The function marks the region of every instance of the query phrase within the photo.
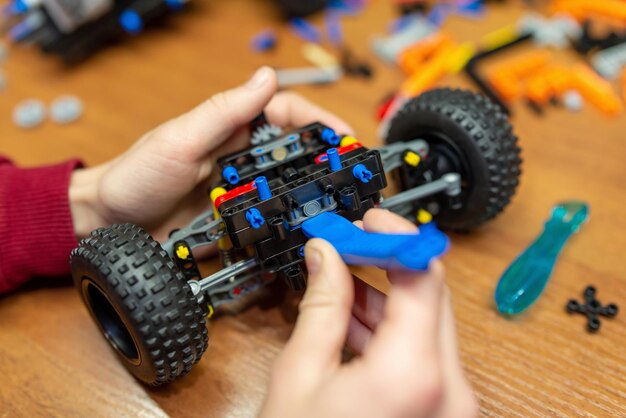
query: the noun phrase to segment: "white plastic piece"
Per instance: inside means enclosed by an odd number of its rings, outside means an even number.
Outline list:
[[[542,15],[535,13],[528,13],[519,19],[517,24],[520,31],[532,33],[535,44],[542,46],[550,46],[562,49],[567,48],[571,41],[579,40],[582,35],[582,28],[577,22],[567,15],[556,15],[550,19],[546,19]]]
[[[382,59],[391,63],[395,63],[397,55],[403,50],[408,47],[433,33],[439,29],[436,26],[428,22],[426,19],[419,17],[399,32],[387,37],[375,37],[372,42],[372,47],[375,53]]]
[[[340,67],[327,67],[325,68],[310,67],[306,68],[280,69],[276,71],[279,87],[283,87],[300,84],[321,84],[330,83],[338,80],[342,77],[343,73]]]
[[[567,90],[563,95],[563,103],[566,108],[571,111],[580,111],[583,107],[584,101],[581,95],[578,91],[574,90]]]
[[[46,115],[46,111],[44,103],[42,101],[34,99],[29,99],[20,103],[14,108],[13,115],[13,120],[16,125],[23,128],[33,128],[41,124],[44,120]]]
[[[610,79],[615,79],[620,74],[621,70],[626,64],[626,43],[623,43],[600,51],[593,56],[591,63],[595,70],[604,77]]]
[[[50,106],[50,116],[53,121],[60,124],[65,124],[70,123],[80,118],[83,113],[83,105],[81,100],[75,96],[65,95],[66,96],[61,96],[55,99]]]

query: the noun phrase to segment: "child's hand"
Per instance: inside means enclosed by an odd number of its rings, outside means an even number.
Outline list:
[[[293,333],[283,352],[276,361],[270,383],[268,398],[260,416],[269,418],[298,417],[342,418],[347,417],[371,418],[391,417],[473,417],[477,415],[477,404],[470,386],[466,380],[458,357],[453,317],[448,290],[443,281],[444,272],[440,262],[434,261],[429,272],[424,274],[404,271],[388,271],[392,286],[388,297],[352,277],[348,269],[331,245],[319,239],[312,239],[305,246],[305,258],[309,272],[308,288],[300,306],[300,313]],[[384,210],[374,209],[366,213],[362,226],[368,231],[389,233],[415,231],[415,225]],[[346,364],[341,364],[342,347],[346,341],[350,347],[363,355]]]
[[[76,171],[71,179],[70,200],[76,233],[79,238],[85,236],[93,229],[113,223],[132,222],[147,228],[159,239],[165,238],[171,229],[183,226],[209,206],[207,179],[212,172],[217,154],[222,155],[245,147],[249,142],[246,125],[264,109],[270,122],[283,127],[304,125],[316,121],[323,122],[341,133],[351,133],[351,128],[343,121],[295,94],[289,93],[276,94],[277,84],[275,73],[268,67],[260,68],[246,84],[216,95],[189,112],[165,123],[148,133],[121,156],[103,165]]]

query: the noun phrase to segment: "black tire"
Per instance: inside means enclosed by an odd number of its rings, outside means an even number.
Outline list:
[[[402,166],[400,175],[401,189],[407,189],[424,183],[424,171],[429,170],[438,178],[446,172],[459,172],[462,177],[461,207],[453,210],[439,195],[438,202],[439,211],[434,218],[442,228],[462,231],[471,229],[495,217],[508,205],[518,186],[521,169],[520,149],[507,117],[498,106],[483,95],[461,90],[444,88],[429,91],[407,102],[391,122],[387,142],[407,141],[420,138],[426,140],[430,147],[429,155],[417,169]]]
[[[140,227],[130,224],[123,224],[95,230],[72,251],[70,258],[74,282],[93,318],[128,370],[140,380],[150,385],[158,386],[188,373],[207,348],[208,334],[204,315],[189,286],[173,261],[155,240]]]

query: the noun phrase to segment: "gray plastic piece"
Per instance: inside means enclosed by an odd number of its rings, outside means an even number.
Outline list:
[[[39,125],[44,121],[46,114],[46,109],[44,104],[42,101],[34,99],[29,99],[20,103],[14,108],[13,115],[13,120],[16,125],[22,128],[33,128]]]
[[[64,124],[70,123],[80,118],[83,112],[83,105],[81,100],[74,96],[65,95],[67,96],[60,96],[53,101],[49,109],[50,117],[55,123]]]
[[[425,140],[417,139],[406,142],[398,142],[387,144],[385,146],[375,149],[380,153],[381,159],[385,172],[390,172],[404,164],[403,159],[405,151],[412,151],[418,154],[422,159],[428,154],[429,148],[428,144]]]
[[[626,64],[626,43],[622,43],[610,48],[605,49],[595,54],[591,61],[592,65],[597,72],[604,77],[610,79],[615,79],[620,74],[621,70]]]
[[[388,37],[378,37],[372,40],[372,47],[375,53],[382,59],[390,63],[395,63],[397,55],[403,50],[409,46],[423,39],[438,30],[436,26],[430,23],[424,18],[415,18],[417,19],[401,31]]]
[[[523,32],[532,33],[534,42],[538,45],[543,46],[550,46],[563,49],[568,47],[571,41],[575,41],[581,38],[582,34],[582,28],[575,20],[568,16],[564,15],[558,15],[550,19],[546,19],[542,15],[535,13],[528,13],[518,20],[518,27]]]
[[[436,193],[444,192],[450,196],[455,196],[461,193],[461,176],[457,173],[449,173],[444,175],[439,179],[415,188],[411,189],[405,191],[383,200],[380,204],[380,208],[388,209],[394,212],[396,207],[403,205]]]
[[[582,109],[584,102],[583,98],[578,91],[574,90],[569,90],[563,94],[563,103],[566,108],[571,111],[578,111]]]
[[[179,241],[185,241],[191,249],[201,246],[208,245],[218,241],[222,237],[226,234],[222,218],[213,219],[213,209],[210,209],[197,216],[189,225],[172,233],[169,239],[162,244],[163,249],[172,257],[173,253],[174,244]]]

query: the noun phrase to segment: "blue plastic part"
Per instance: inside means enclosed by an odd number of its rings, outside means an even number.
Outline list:
[[[252,228],[257,229],[264,225],[265,221],[259,210],[255,208],[251,208],[246,211],[245,215],[246,219],[251,226]]]
[[[265,30],[254,36],[251,43],[252,50],[259,52],[263,52],[272,49],[276,46],[277,40],[276,34],[270,30]]]
[[[500,313],[511,315],[518,314],[532,305],[542,293],[551,275],[553,268],[562,249],[570,236],[578,231],[580,227],[588,218],[589,207],[585,202],[571,201],[556,205],[553,209],[551,217],[546,223],[542,233],[507,269],[499,280],[494,295],[497,308]]]
[[[427,19],[428,22],[438,27],[442,25],[448,16],[452,11],[451,6],[447,4],[438,4],[433,6],[430,13],[428,14]]]
[[[363,11],[365,4],[365,0],[331,0],[327,5],[326,9],[332,12],[344,14],[353,16]]]
[[[260,176],[255,179],[254,183],[256,187],[259,199],[263,201],[269,199],[273,196],[271,190],[267,181],[266,177]]]
[[[337,135],[335,131],[329,128],[324,128],[321,133],[321,137],[322,141],[323,141],[329,145],[334,146],[336,146],[340,144],[341,139],[339,135]]]
[[[238,171],[235,167],[231,166],[226,166],[222,171],[222,176],[225,181],[232,185],[238,184],[240,180],[240,177]]]
[[[321,35],[319,30],[314,26],[308,22],[304,18],[296,17],[289,20],[289,25],[294,33],[304,40],[315,43],[319,43],[321,40]]]
[[[136,11],[130,9],[122,12],[118,20],[120,25],[126,32],[130,34],[135,35],[139,34],[143,29],[143,20]]]
[[[299,249],[298,254],[299,252],[300,257],[304,257],[304,251],[305,247],[303,246],[302,245]]]
[[[479,17],[483,15],[485,11],[485,6],[483,0],[464,0],[458,2],[456,12],[459,14],[469,17]]]
[[[182,10],[185,4],[185,1],[181,0],[165,0],[165,4],[171,9],[175,11]]]
[[[303,222],[302,229],[307,238],[321,238],[333,245],[346,263],[353,265],[371,265],[386,269],[405,269],[423,271],[427,270],[432,259],[441,255],[446,251],[449,245],[449,239],[431,222],[420,227],[419,233],[411,234],[393,234],[369,233],[359,228],[343,217],[334,213],[324,212]]]
[[[343,32],[341,24],[341,13],[331,10],[326,13],[325,18],[325,23],[327,35],[328,39],[333,46],[339,47],[344,44]]]
[[[331,148],[327,150],[327,156],[331,171],[337,171],[341,169],[342,169],[342,165],[341,158],[336,148]]]
[[[29,9],[28,5],[22,0],[15,0],[12,5],[13,6],[12,8],[16,15],[17,14],[22,14],[28,11]]]
[[[355,178],[359,179],[362,183],[367,183],[371,180],[373,176],[372,172],[365,167],[366,166],[362,164],[358,164],[354,166],[353,170],[353,174]]]

